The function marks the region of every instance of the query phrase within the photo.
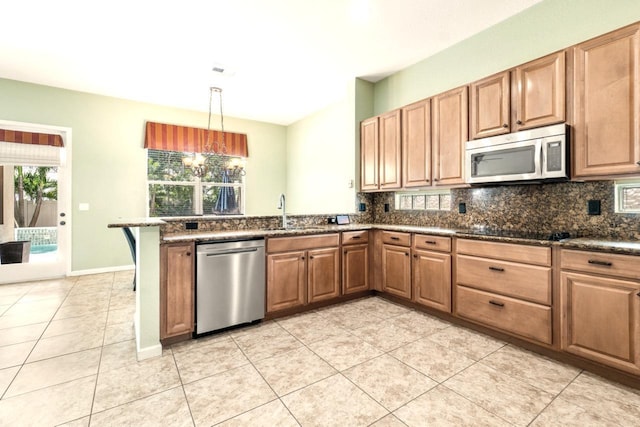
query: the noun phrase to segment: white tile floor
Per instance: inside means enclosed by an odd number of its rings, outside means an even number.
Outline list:
[[[131,289],[131,273],[123,272],[31,283],[0,285],[0,425],[14,426],[103,426],[207,426],[214,425],[237,426],[417,426],[434,425],[457,426],[553,426],[640,425],[640,392],[604,380],[596,376],[525,351],[496,340],[378,298],[368,298],[172,346],[165,349],[162,357],[136,362],[132,323],[135,296]]]

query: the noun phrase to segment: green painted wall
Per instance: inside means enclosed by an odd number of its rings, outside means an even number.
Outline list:
[[[0,79],[0,119],[60,126],[72,128],[72,271],[106,268],[131,264],[130,255],[122,232],[118,229],[107,229],[107,224],[120,217],[143,217],[146,213],[146,155],[143,145],[145,124],[146,120],[200,127],[206,124],[207,114],[203,113],[124,100],[9,80]],[[285,184],[286,127],[260,122],[229,118],[225,120],[226,129],[248,134],[249,148],[246,183],[247,202],[246,213],[252,215],[277,214],[274,201]],[[90,211],[78,211],[78,203],[89,203]]]
[[[478,34],[397,73],[375,84],[374,103],[374,115],[391,110],[510,68],[640,20],[640,0],[546,0]]]
[[[318,112],[290,125],[287,129],[287,186],[286,190],[288,211],[297,214],[333,214],[355,212],[355,192],[356,176],[353,171],[356,158],[355,144],[356,136],[353,124],[355,120],[355,80],[345,87],[343,99]],[[274,204],[278,201],[274,199]]]

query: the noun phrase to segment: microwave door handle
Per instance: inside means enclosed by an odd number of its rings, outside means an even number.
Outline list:
[[[535,165],[536,175],[542,178],[543,178],[545,174],[544,171],[544,159],[543,146],[542,142],[539,138],[535,143],[536,147],[536,152],[537,150],[538,154],[535,158]]]

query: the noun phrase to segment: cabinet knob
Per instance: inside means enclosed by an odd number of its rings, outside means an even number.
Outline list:
[[[522,125],[524,123],[520,120],[516,120],[518,121],[516,122],[518,125]]]
[[[433,180],[434,182],[438,182],[440,180],[438,178],[434,178]]]
[[[405,256],[409,256],[409,253],[405,253]]]
[[[505,123],[501,126],[504,128],[508,128],[509,127],[507,123]]]
[[[417,259],[419,257],[417,256],[419,255],[415,254],[412,256]]]
[[[314,259],[314,256],[310,256],[309,259]]]
[[[306,258],[303,256],[302,255],[301,260],[304,260]]]
[[[186,252],[186,256],[191,256],[191,252]]]
[[[347,250],[344,250],[344,254],[347,254]]]
[[[640,161],[637,161],[636,163],[639,167],[640,165]]]

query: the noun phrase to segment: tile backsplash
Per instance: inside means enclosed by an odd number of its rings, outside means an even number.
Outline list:
[[[394,206],[394,192],[360,194],[361,199],[369,199],[368,205],[372,206],[373,222],[390,224],[429,226],[463,229],[479,226],[484,226],[488,228],[549,233],[559,231],[568,231],[574,236],[590,236],[629,240],[640,240],[640,215],[632,214],[620,214],[614,212],[614,183],[610,181],[596,181],[592,182],[573,182],[451,189],[452,202],[451,211],[395,211]],[[601,200],[601,215],[587,215],[587,205],[589,200]],[[458,212],[458,203],[466,203],[466,213],[462,214]],[[385,204],[389,204],[389,211],[385,213]]]

